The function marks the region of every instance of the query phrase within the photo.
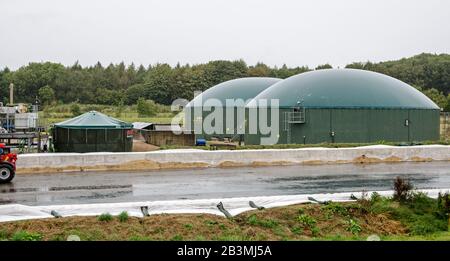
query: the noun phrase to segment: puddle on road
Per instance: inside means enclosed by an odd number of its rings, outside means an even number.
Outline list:
[[[78,190],[91,190],[110,189],[117,189],[128,188],[132,188],[132,185],[130,184],[126,184],[128,185],[101,185],[79,186],[75,186],[55,187],[51,187],[50,186],[49,191],[59,191]]]
[[[0,189],[0,193],[16,193],[31,192],[35,192],[39,191],[38,188],[14,188],[12,185],[11,187],[3,188]]]
[[[71,197],[66,197],[66,199],[71,200],[77,201],[77,202],[81,200],[93,200],[108,199],[120,197],[128,195],[132,193],[134,191],[130,190],[125,190],[127,191],[116,191],[109,193],[93,193],[92,195],[88,195]]]
[[[9,187],[0,189],[0,194],[3,193],[3,194],[10,193],[19,193],[36,192],[57,191],[83,190],[94,190],[113,189],[117,189],[132,188],[132,184],[129,184],[125,185],[100,185],[78,186],[72,186],[56,187],[52,187],[46,188],[48,187],[34,188],[16,188],[12,185]]]
[[[314,178],[310,177],[309,178],[299,177],[285,178],[280,183],[280,178],[275,181],[265,181],[271,183],[279,183],[277,189],[285,191],[288,193],[298,194],[311,193],[329,193],[339,191],[347,191],[388,190],[392,189],[393,183],[392,177],[381,177],[374,179],[367,177],[356,176],[350,175],[352,176],[346,176],[345,179],[339,179],[327,177],[318,177]],[[407,175],[398,175],[406,178],[412,182],[416,188],[424,189],[427,188],[435,188],[429,185],[433,184],[437,185],[432,181],[437,177],[413,176],[415,174],[409,174]]]
[[[197,173],[190,171],[171,171],[154,173],[150,175],[142,174],[128,174],[125,179],[119,178],[116,174],[100,173],[95,176],[80,174],[63,175],[57,179],[48,178],[41,180],[41,176],[24,176],[12,183],[0,185],[0,204],[18,203],[31,205],[48,204],[68,204],[108,202],[187,199],[204,198],[238,197],[253,196],[344,192],[342,191],[360,192],[364,190],[391,190],[395,176],[400,176],[410,180],[416,188],[440,188],[449,187],[450,181],[449,163],[427,163],[419,165],[415,164],[389,165],[372,165],[366,169],[350,165],[318,167],[300,166],[255,168],[202,170]]]
[[[361,180],[372,179],[376,178],[376,179],[385,181],[387,180],[392,182],[395,177],[399,176],[403,178],[409,179],[412,181],[420,181],[418,182],[426,181],[432,179],[426,177],[422,174],[418,173],[402,174],[401,173],[397,174],[393,173],[394,174],[382,175],[386,177],[382,177],[378,174],[363,174],[341,175],[328,175],[306,176],[295,176],[278,178],[274,178],[265,180],[266,182],[271,183],[281,182],[302,181],[308,182],[311,181],[316,181],[325,180],[323,181],[332,180],[340,180],[344,181],[351,180]]]

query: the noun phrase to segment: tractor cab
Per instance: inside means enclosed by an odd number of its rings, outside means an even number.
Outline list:
[[[7,183],[11,181],[14,177],[15,176],[16,166],[17,154],[11,152],[10,148],[5,145],[4,143],[0,143],[0,184],[3,183]]]

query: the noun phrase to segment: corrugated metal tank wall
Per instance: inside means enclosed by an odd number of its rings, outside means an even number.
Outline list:
[[[128,152],[132,151],[132,137],[127,136],[129,129],[72,129],[56,127],[53,130],[54,143],[55,151],[60,152],[76,152],[80,153],[91,152]]]
[[[226,138],[233,138],[238,139],[237,135],[239,130],[238,130],[240,126],[244,126],[245,116],[243,117],[241,122],[238,118],[238,108],[239,110],[242,108],[233,107],[233,122],[232,127],[228,126],[227,125],[226,121],[229,120],[231,121],[231,118],[227,117],[227,111],[226,107],[222,107],[223,117],[223,122],[218,121],[217,123],[220,127],[222,134],[218,133],[212,134],[206,134],[202,128],[201,134],[196,134],[196,138],[203,138],[210,139],[211,137]],[[194,111],[194,107],[186,108],[186,115],[188,112],[191,116],[185,119],[186,121],[190,121],[190,126],[191,130],[194,130],[195,122],[199,123],[203,125],[204,119],[210,114],[214,111],[201,111],[202,115],[201,119],[195,119]],[[242,109],[245,113],[245,109]]]
[[[280,133],[279,135],[278,144],[295,143],[300,144],[304,143],[311,144],[326,142],[327,143],[365,143],[385,141],[392,142],[414,142],[439,140],[439,110],[418,109],[327,109],[306,109],[305,123],[300,123],[290,124],[290,136],[285,128],[284,112],[292,111],[289,109],[280,109],[279,118],[280,125],[279,126]],[[259,134],[246,134],[244,140],[245,144],[261,144],[261,137],[268,136]],[[330,134],[334,131],[334,137]],[[248,118],[248,110],[246,114]]]

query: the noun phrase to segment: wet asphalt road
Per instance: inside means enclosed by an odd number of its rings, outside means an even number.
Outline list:
[[[296,166],[245,168],[215,168],[188,170],[125,172],[82,172],[43,174],[18,174],[11,184],[0,184],[0,204],[16,203],[30,205],[75,204],[107,202],[120,202],[158,200],[191,199],[208,198],[301,194],[339,192],[359,192],[365,190],[391,190],[393,180],[397,175],[409,178],[418,189],[450,188],[450,162],[431,162],[429,163],[407,163],[356,165],[352,164],[308,166]]]

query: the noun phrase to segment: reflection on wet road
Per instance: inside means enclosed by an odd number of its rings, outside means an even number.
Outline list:
[[[392,181],[397,175],[410,179],[417,189],[450,188],[450,162],[430,162],[428,163],[403,163],[356,165],[352,164],[305,166],[290,166],[247,168],[217,168],[186,170],[131,172],[84,172],[49,174],[37,174],[17,175],[13,183],[0,185],[0,204],[17,203],[31,205],[71,204],[109,202],[210,198],[256,196],[343,192],[370,190],[388,190],[392,188]]]

